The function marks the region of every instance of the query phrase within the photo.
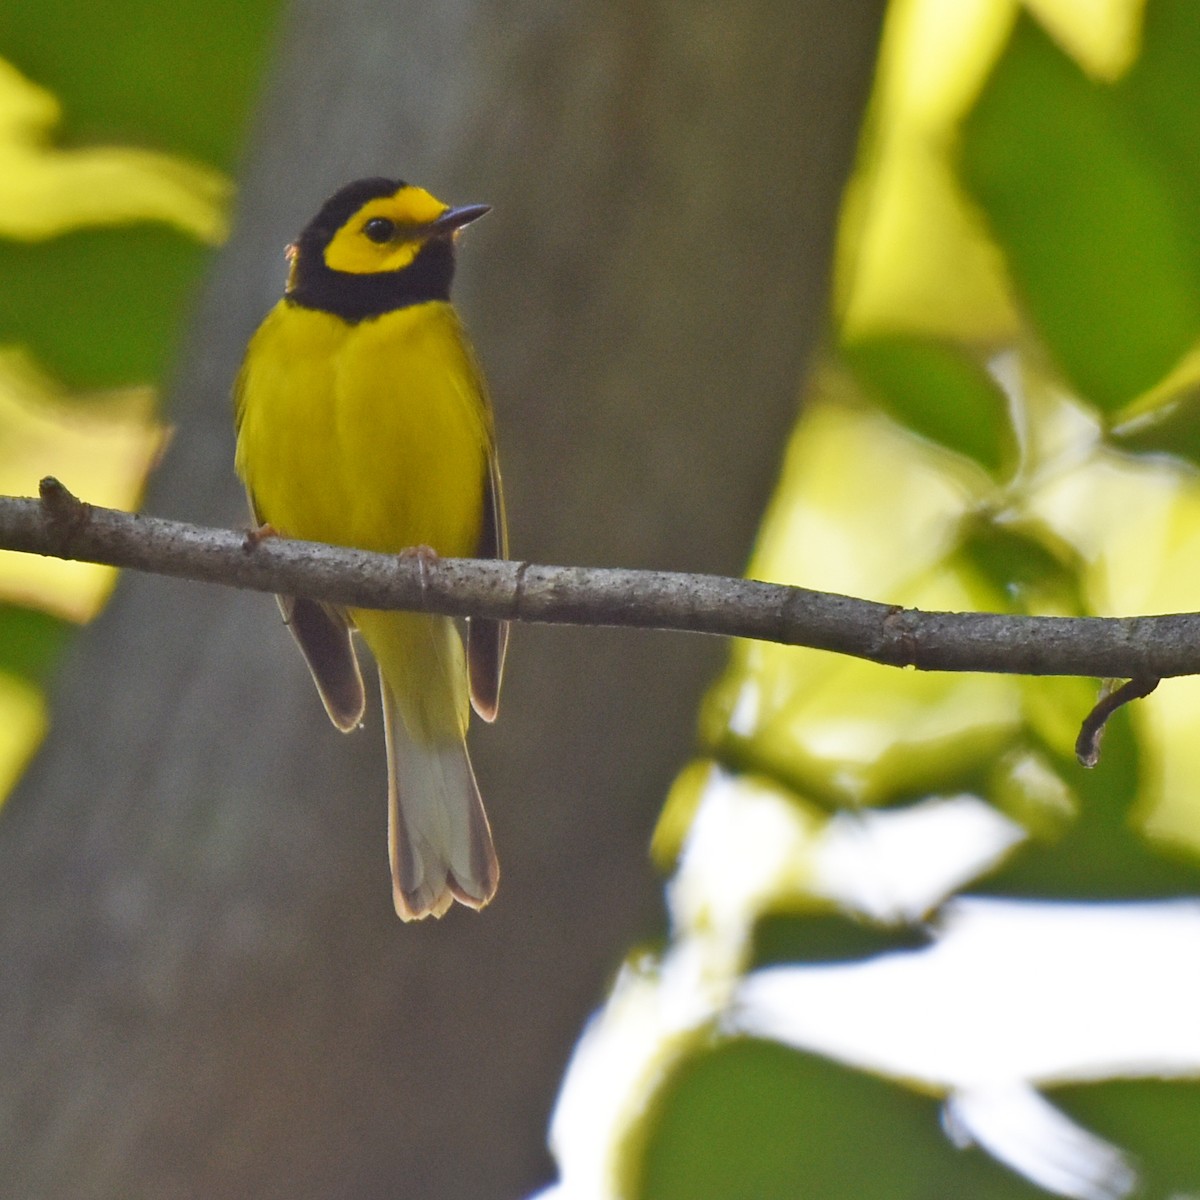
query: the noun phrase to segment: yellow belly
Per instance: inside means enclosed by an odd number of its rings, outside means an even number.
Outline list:
[[[393,553],[410,546],[427,545],[446,556],[471,555],[478,544],[491,431],[480,378],[452,307],[442,302],[427,302],[351,326],[326,314],[282,303],[269,315],[251,343],[238,389],[238,471],[250,491],[259,518],[288,536]]]

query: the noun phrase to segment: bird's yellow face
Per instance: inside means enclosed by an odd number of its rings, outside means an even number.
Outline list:
[[[398,271],[408,267],[430,237],[445,236],[448,231],[439,228],[435,222],[451,209],[422,188],[405,184],[392,195],[368,200],[335,234],[324,251],[324,262],[331,270],[354,274],[366,274]]]
[[[455,242],[461,229],[491,210],[483,204],[450,207],[419,187],[380,177],[356,181],[331,197],[288,250],[291,267],[285,292],[286,303],[323,311],[352,324],[411,305],[434,301],[447,302],[454,272]]]

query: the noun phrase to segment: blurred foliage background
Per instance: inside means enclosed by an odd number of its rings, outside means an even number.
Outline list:
[[[1189,679],[1120,716],[1094,776],[1073,761],[1073,736],[1096,694],[1094,681],[923,676],[761,643],[740,644],[701,709],[702,756],[679,776],[655,836],[674,925],[666,950],[632,962],[578,1056],[559,1112],[564,1164],[574,1157],[570,1088],[595,1089],[593,1057],[642,1052],[644,1071],[614,1107],[614,1191],[637,1196],[954,1195],[1181,1196],[1197,1188],[1200,1046],[1190,1011],[1200,985],[1200,908],[1195,899],[1200,822],[1192,758],[1200,693]],[[859,163],[842,211],[831,344],[813,368],[779,482],[748,569],[751,575],[924,608],[1080,614],[1194,609],[1198,486],[1187,424],[1194,391],[1200,274],[1197,270],[1196,106],[1185,81],[1200,47],[1200,16],[1190,4],[951,3],[901,0],[891,4]],[[891,1089],[846,1071],[853,1067],[892,1080]]]
[[[60,475],[97,503],[134,508],[164,437],[164,417],[155,397],[179,343],[179,328],[213,246],[226,238],[232,180],[247,116],[266,58],[276,4],[128,4],[120,19],[121,36],[113,36],[108,15],[53,1],[35,6],[10,4],[0,7],[0,347],[1,487],[9,495],[32,495],[42,474]],[[91,620],[111,589],[115,572],[87,564],[56,562],[7,553],[0,557],[0,689],[3,701],[0,783],[5,795],[45,729],[40,687],[63,642],[65,623]]]
[[[1112,721],[1096,771],[1077,766],[1072,745],[1097,681],[922,675],[756,642],[733,646],[723,664],[697,640],[521,629],[502,724],[478,744],[507,875],[493,909],[408,930],[392,920],[382,870],[382,764],[371,734],[334,744],[268,604],[155,580],[123,580],[111,607],[67,650],[66,628],[93,618],[113,584],[108,573],[5,556],[0,567],[0,785],[17,778],[43,735],[47,744],[0,818],[0,1043],[11,1068],[0,1090],[4,1171],[21,1195],[406,1195],[687,1198],[1188,1195],[1200,1190],[1198,684],[1174,679]],[[412,6],[370,2],[201,5],[123,0],[90,17],[64,2],[0,8],[0,387],[3,490],[26,495],[49,472],[94,502],[133,507],[176,425],[144,504],[191,520],[239,521],[226,396],[241,345],[281,285],[280,248],[332,187],[358,173],[404,174],[451,198],[496,203],[495,228],[466,247],[459,297],[493,380],[520,557],[725,571],[747,574],[925,608],[1078,614],[1193,610],[1200,536],[1200,109],[1191,93],[1200,15],[1188,0],[893,0],[888,4],[685,4]],[[225,237],[233,174],[242,178],[239,221],[214,267],[208,247]],[[666,875],[665,912],[644,855]]]

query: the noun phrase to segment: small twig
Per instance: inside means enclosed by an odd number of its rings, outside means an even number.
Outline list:
[[[50,523],[59,535],[63,549],[69,548],[73,535],[85,525],[90,516],[91,506],[79,499],[54,477],[48,475],[39,482],[39,496]]]
[[[1108,720],[1117,709],[1134,700],[1146,697],[1158,686],[1160,681],[1157,677],[1134,678],[1114,689],[1102,691],[1101,697],[1083,722],[1075,746],[1076,756],[1081,765],[1087,768],[1094,768],[1099,761],[1101,740]]]

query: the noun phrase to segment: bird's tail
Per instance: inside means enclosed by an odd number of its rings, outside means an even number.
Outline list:
[[[467,676],[461,640],[451,619],[392,613],[356,613],[356,620],[379,663],[389,771],[389,847],[395,908],[404,921],[443,915],[455,899],[477,910],[491,901],[498,883],[499,870],[488,822],[470,762],[465,739],[468,716]]]

